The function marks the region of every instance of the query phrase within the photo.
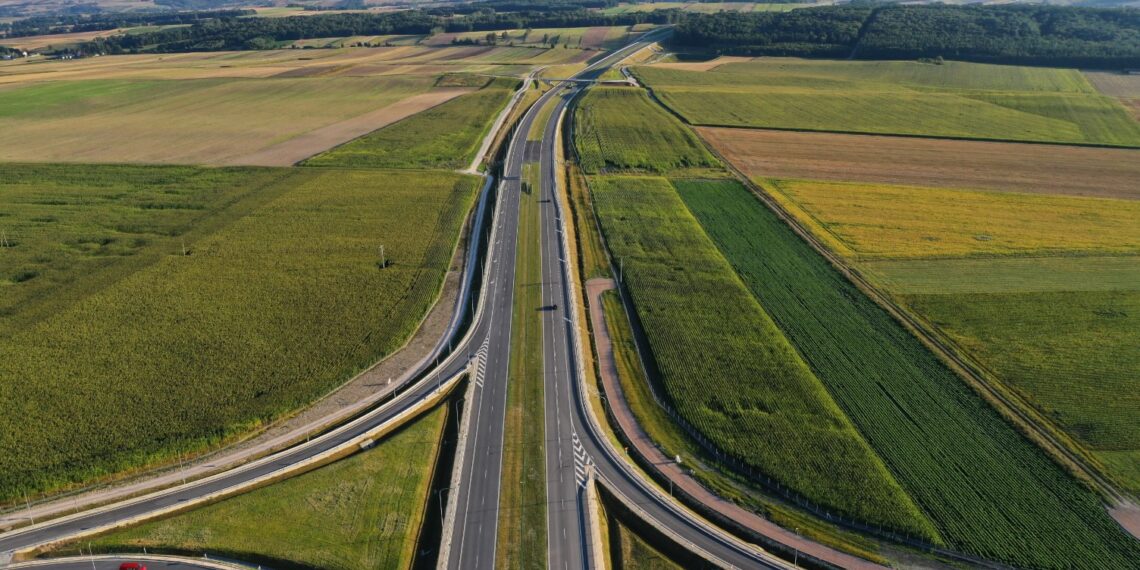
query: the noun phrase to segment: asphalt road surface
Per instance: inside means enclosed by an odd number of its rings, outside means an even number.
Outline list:
[[[465,407],[465,414],[473,413],[459,485],[446,497],[458,505],[448,567],[473,569],[492,568],[495,563],[501,460],[512,304],[520,179],[526,135],[538,112],[528,112],[510,145],[508,165],[496,199],[493,234],[485,275],[483,309],[467,335],[442,362],[428,361],[410,385],[390,402],[321,437],[216,476],[99,509],[0,534],[0,561],[5,553],[70,537],[88,530],[107,526],[230,488],[269,474],[346,443],[397,416],[437,389],[437,378],[446,378],[467,368],[469,356],[480,359],[472,400]],[[733,565],[749,568],[774,567],[758,551],[742,545],[666,502],[628,467],[601,434],[595,433],[585,415],[585,404],[577,376],[570,324],[563,311],[570,305],[567,268],[559,230],[563,216],[553,194],[553,124],[560,115],[555,109],[542,147],[543,195],[552,199],[542,204],[544,296],[561,307],[547,315],[544,330],[547,367],[547,415],[555,415],[555,427],[546,436],[557,443],[550,448],[597,464],[598,473],[659,523]],[[588,565],[585,508],[575,469],[573,483],[550,486],[549,535],[551,568],[582,568]],[[607,56],[584,73],[591,77],[648,43],[645,39]],[[557,469],[548,469],[548,475],[568,482],[572,463],[559,462]],[[548,92],[533,109],[567,93],[564,84]]]
[[[188,558],[176,560],[167,559],[163,560],[154,559],[144,556],[137,557],[98,557],[94,559],[85,557],[72,557],[49,561],[40,562],[24,567],[30,570],[118,570],[121,564],[125,562],[137,562],[146,566],[148,570],[218,570],[218,566]]]

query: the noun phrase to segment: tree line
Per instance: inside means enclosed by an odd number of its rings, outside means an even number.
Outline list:
[[[785,13],[744,13],[690,14],[679,21],[673,40],[678,45],[740,55],[770,55],[852,57],[860,59],[895,59],[942,58],[992,63],[1112,68],[1140,68],[1140,10],[1129,8],[1093,8],[1039,5],[958,6],[948,5],[896,5],[853,4],[836,7],[805,8]]]
[[[84,15],[67,14],[35,16],[8,23],[0,23],[0,33],[8,37],[21,37],[94,31],[101,31],[127,27],[190,24],[218,18],[233,18],[256,14],[254,10],[219,10],[200,12],[171,12],[107,13]]]

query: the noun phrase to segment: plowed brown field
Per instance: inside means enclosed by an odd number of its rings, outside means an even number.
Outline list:
[[[1140,150],[1014,143],[965,141],[917,138],[702,127],[697,131],[731,163],[750,176],[883,183],[1114,198],[1140,199]]]

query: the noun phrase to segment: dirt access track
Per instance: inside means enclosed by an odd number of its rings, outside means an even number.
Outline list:
[[[303,160],[420,112],[441,104],[465,93],[469,93],[473,89],[455,88],[451,89],[439,89],[405,98],[395,103],[365,114],[311,131],[261,150],[225,161],[225,165],[264,166],[290,166]]]
[[[991,142],[729,128],[697,127],[699,134],[730,162],[750,177],[763,177],[865,182],[1140,200],[1140,150],[1099,148],[1042,144]]]

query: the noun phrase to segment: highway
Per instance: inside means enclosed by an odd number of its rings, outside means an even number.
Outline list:
[[[550,568],[589,568],[588,538],[590,530],[583,488],[586,466],[592,463],[599,478],[636,505],[652,520],[728,565],[743,568],[782,568],[790,566],[694,517],[667,499],[633,470],[591,418],[590,405],[579,367],[581,361],[574,317],[575,299],[571,285],[575,272],[566,249],[570,244],[564,238],[565,217],[558,194],[556,162],[555,130],[563,109],[582,87],[576,85],[555,107],[544,135],[541,155],[542,185],[540,189],[543,291],[543,306],[558,306],[544,315],[544,348],[547,440],[548,512],[548,564]]]
[[[732,566],[752,568],[784,567],[759,551],[704,523],[669,501],[636,474],[592,422],[578,372],[579,359],[573,325],[566,317],[574,302],[570,294],[570,273],[561,231],[564,218],[555,194],[554,129],[562,109],[583,84],[560,84],[545,94],[524,116],[508,149],[504,176],[495,195],[490,242],[483,271],[482,291],[471,326],[446,357],[426,362],[406,388],[392,400],[326,434],[286,450],[217,475],[100,508],[0,534],[0,566],[4,565],[5,553],[57,541],[142,517],[267,477],[347,443],[400,416],[436,391],[440,381],[470,368],[475,370],[463,415],[470,429],[461,451],[460,476],[447,494],[448,510],[455,509],[448,550],[442,554],[448,568],[478,569],[494,567],[495,561],[507,374],[510,355],[510,332],[521,169],[524,161],[526,135],[543,104],[556,103],[542,146],[541,214],[544,301],[559,308],[544,315],[544,335],[548,461],[548,540],[551,568],[583,568],[588,566],[587,520],[578,472],[584,462],[595,462],[600,477],[660,525]],[[577,77],[596,77],[610,65],[654,41],[648,36],[603,58]]]

